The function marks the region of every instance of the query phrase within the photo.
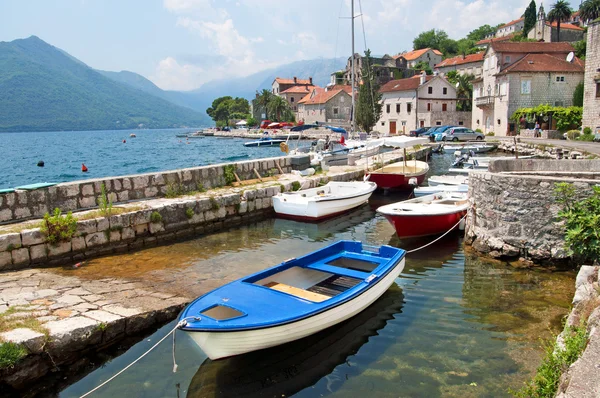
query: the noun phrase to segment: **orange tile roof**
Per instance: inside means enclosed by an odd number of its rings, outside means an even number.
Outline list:
[[[323,104],[327,102],[332,98],[338,94],[345,91],[341,89],[331,90],[326,90],[317,86],[313,90],[299,101],[298,100],[298,104],[311,105]],[[313,95],[313,91],[316,93]]]
[[[442,55],[442,53],[438,50],[429,48],[425,48],[423,49],[415,50],[408,52],[407,52],[393,56],[392,58],[396,59],[400,57],[404,57],[407,61],[411,61],[417,59],[428,51],[431,50],[437,55]]]
[[[568,53],[574,50],[573,46],[566,42],[500,42],[502,43],[492,42],[491,46],[496,52],[521,53]]]
[[[509,22],[499,27],[498,29],[501,29],[510,26],[519,22],[524,21],[524,17],[517,19]]]
[[[309,93],[314,86],[310,85],[298,85],[292,87],[285,90],[280,93],[281,94],[288,93],[286,94],[297,93],[304,94]]]
[[[349,94],[351,94],[351,86],[349,85],[335,85],[328,87],[328,90],[335,90],[339,89],[343,90]]]
[[[420,85],[420,75],[417,75],[410,78],[399,79],[390,81],[385,84],[380,88],[379,92],[383,93],[388,92],[394,92],[403,91],[416,90]],[[426,81],[430,80],[435,76],[428,75],[426,77]]]
[[[498,74],[504,74],[520,72],[525,72],[529,73],[534,72],[561,72],[584,73],[584,67],[582,67],[581,61],[573,62],[569,62],[560,58],[547,54],[527,54],[527,55],[504,69]]]
[[[575,25],[568,23],[561,23],[560,27],[561,31],[562,29],[573,30],[583,31],[584,29],[576,25]],[[557,22],[549,23],[551,22],[546,22],[547,27],[548,26],[553,26],[551,27],[557,28]]]
[[[484,58],[485,52],[481,52],[474,54],[470,54],[463,57],[462,55],[456,56],[457,57],[448,58],[439,63],[435,65],[435,68],[453,66],[459,65],[476,62],[483,62]]]
[[[276,77],[274,80],[280,84],[288,84],[307,85],[312,85],[312,84],[309,79],[297,79],[295,83],[293,79],[282,78]]]

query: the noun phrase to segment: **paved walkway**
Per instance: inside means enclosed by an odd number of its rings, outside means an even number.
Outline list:
[[[536,138],[529,138],[517,137],[521,143],[541,144],[550,145],[572,149],[579,151],[584,151],[595,154],[600,156],[600,142],[589,142],[583,141],[563,140],[552,139]],[[503,142],[508,142],[513,143],[515,137],[491,137]]]

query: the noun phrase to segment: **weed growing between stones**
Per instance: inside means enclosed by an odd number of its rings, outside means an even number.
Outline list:
[[[144,209],[144,206],[131,206],[126,208],[116,207],[111,209],[111,215],[116,215],[125,213],[138,211]],[[81,221],[103,217],[103,215],[100,210],[94,211],[79,215],[79,214],[75,216],[77,220]]]
[[[235,165],[227,165],[223,167],[223,169],[226,185],[230,185],[234,182],[236,181],[235,172]]]
[[[195,215],[193,214],[195,214],[193,209],[191,208],[187,208],[185,212],[187,218],[190,219]]]
[[[213,210],[217,210],[221,207],[220,206],[217,200],[212,196],[210,196],[209,199],[211,205],[211,209]]]
[[[283,184],[279,184],[281,194],[282,193],[285,191],[285,186]]]
[[[0,343],[0,369],[9,368],[13,367],[17,362],[28,354],[27,349],[22,345],[10,342]]]
[[[300,182],[296,181],[293,181],[292,184],[292,191],[297,191],[299,190],[301,186]]]
[[[110,217],[112,214],[113,205],[112,200],[107,194],[105,185],[106,184],[102,183],[101,188],[101,194],[99,198],[98,199],[99,207],[99,211],[102,216],[106,217]]]
[[[151,213],[150,220],[152,223],[159,223],[162,221],[162,217],[159,212],[155,211],[154,211]]]
[[[4,313],[0,314],[0,333],[20,328],[27,328],[43,334],[48,338],[48,330],[44,328],[34,315],[35,309],[31,309],[29,305],[18,305],[9,307]]]
[[[207,189],[204,186],[201,182],[198,182],[197,185],[197,191],[200,193],[206,192]]]
[[[185,194],[185,187],[180,183],[169,183],[166,186],[165,198],[175,198],[181,196]]]
[[[511,391],[509,392],[518,397],[530,397],[534,398],[549,397],[554,397],[556,393],[562,373],[568,369],[570,365],[578,359],[585,349],[588,341],[587,330],[584,322],[580,326],[572,328],[566,326],[564,334],[564,347],[560,347],[556,341],[545,343],[546,355],[537,371],[532,381],[528,383],[519,391]]]
[[[60,208],[55,208],[54,212],[52,216],[48,213],[45,214],[40,226],[40,230],[46,237],[47,242],[53,245],[57,245],[60,242],[70,241],[76,231],[77,225],[77,219],[73,216],[71,212],[68,212],[66,216],[62,216]]]

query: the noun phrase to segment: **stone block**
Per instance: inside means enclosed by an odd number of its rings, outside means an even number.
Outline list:
[[[133,184],[133,188],[137,190],[138,189],[145,189],[149,184],[149,177],[147,176],[136,176],[132,178]]]
[[[14,250],[11,253],[12,258],[12,262],[14,265],[29,264],[30,260],[29,252],[28,248],[22,248]]]
[[[79,198],[79,208],[89,208],[96,207],[97,203],[96,202],[96,198],[93,196],[89,196],[87,197]]]
[[[0,270],[12,264],[12,260],[11,253],[7,251],[2,251],[4,252],[0,252]]]
[[[59,242],[58,244],[54,245],[49,244],[47,247],[48,247],[48,256],[51,257],[59,256],[70,252],[72,248],[72,246],[71,241],[67,242]]]
[[[118,230],[111,230],[110,233],[109,238],[110,242],[117,242],[121,240],[121,232]]]
[[[110,304],[112,305],[107,305],[102,308],[104,311],[124,317],[130,317],[136,315],[142,314],[143,310],[136,308],[127,308],[117,304]]]
[[[122,191],[117,194],[117,201],[120,202],[125,202],[129,200],[129,191]]]
[[[129,223],[128,216],[114,215],[109,218],[109,222],[110,228],[123,227],[128,225]]]
[[[0,251],[5,251],[9,249],[10,248],[17,248],[21,247],[22,243],[21,242],[21,235],[18,233],[8,233],[10,234],[6,234],[0,235]]]
[[[71,198],[75,197],[79,195],[79,184],[66,184],[64,185],[59,185],[58,188],[59,194],[65,198]]]
[[[150,198],[158,196],[159,191],[157,187],[148,187],[144,189],[144,195],[146,198]]]
[[[149,232],[152,234],[158,233],[159,232],[164,231],[164,227],[162,223],[160,222],[156,223],[149,223]]]
[[[59,358],[69,352],[77,351],[88,345],[93,345],[99,343],[101,336],[101,332],[98,328],[99,322],[93,319],[81,316],[75,316],[55,321],[49,321],[43,325],[48,329],[50,337],[50,341],[47,345],[47,350],[55,356]]]
[[[160,186],[165,184],[165,182],[164,178],[162,174],[154,174],[156,175],[152,176],[151,184],[155,186]]]
[[[113,187],[115,191],[120,191],[122,188],[122,180],[120,179],[114,179],[113,182]]]
[[[94,193],[94,188],[93,184],[83,184],[81,188],[81,192],[83,196],[92,196],[96,193]]]
[[[185,183],[186,182],[192,181],[193,175],[192,177],[192,172],[189,170],[184,170],[182,175],[182,179]]]
[[[14,209],[14,218],[17,219],[22,219],[27,218],[32,216],[32,214],[31,210],[27,207],[21,207]]]
[[[150,210],[145,210],[147,211],[137,212],[131,217],[131,224],[135,225],[142,224],[146,224],[150,222],[152,211]]]
[[[106,244],[108,241],[106,234],[103,232],[98,232],[87,235],[85,238],[86,247],[90,248],[91,247],[102,245]]]
[[[78,234],[82,235],[86,235],[91,234],[97,232],[97,224],[95,219],[90,219],[92,220],[88,220],[78,221],[77,226],[77,230]]]
[[[25,328],[18,328],[0,334],[1,341],[11,342],[24,345],[30,352],[36,354],[41,353],[44,347],[46,340],[45,335],[41,333]]]
[[[248,210],[248,203],[247,201],[243,201],[242,203],[241,201],[238,212],[240,214],[246,213]]]
[[[135,234],[138,235],[143,235],[149,233],[149,223],[145,223],[143,224],[136,224],[134,228],[135,228]]]
[[[30,257],[31,262],[36,263],[45,261],[47,258],[47,253],[48,249],[46,244],[39,244],[41,245],[36,245],[29,247]]]
[[[17,205],[26,207],[29,203],[29,198],[30,192],[25,190],[16,190],[15,193],[16,199],[16,203]]]
[[[12,213],[11,209],[2,209],[4,210],[0,210],[0,222],[12,220]]]
[[[124,227],[121,232],[121,239],[124,240],[134,239],[136,234],[136,231],[131,227]]]
[[[39,228],[37,229],[30,229],[21,231],[21,240],[23,246],[31,246],[43,243],[45,241],[45,237],[42,234]]]
[[[71,241],[72,247],[72,251],[82,251],[86,249],[85,238],[80,236],[81,237],[73,237]]]
[[[110,228],[109,220],[106,218],[98,218],[100,219],[96,219],[96,223],[97,231],[100,232],[107,230]]]

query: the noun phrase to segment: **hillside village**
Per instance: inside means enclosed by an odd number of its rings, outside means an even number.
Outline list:
[[[372,130],[384,135],[407,134],[418,128],[446,125],[464,126],[491,135],[505,136],[534,134],[533,129],[537,122],[544,137],[560,138],[565,130],[589,127],[593,131],[600,130],[600,21],[586,21],[576,12],[561,20],[545,12],[542,4],[537,11],[533,3],[523,17],[499,26],[459,55],[449,56],[440,49],[428,47],[381,57],[368,57],[354,54],[356,97],[365,81],[363,71],[369,71],[381,109],[381,114]],[[315,85],[312,78],[278,77],[272,82],[271,94],[286,101],[295,121],[309,124],[320,123],[348,127],[351,119],[352,89],[352,57],[349,57],[345,69],[332,72],[329,84],[325,88]],[[583,113],[580,121],[570,123],[560,119],[561,109],[580,105],[583,96]],[[257,120],[265,119],[265,110],[256,99],[251,104],[253,117]],[[581,43],[587,43],[587,50],[581,51]],[[528,17],[530,27],[526,28]],[[531,19],[532,12],[537,16]]]

